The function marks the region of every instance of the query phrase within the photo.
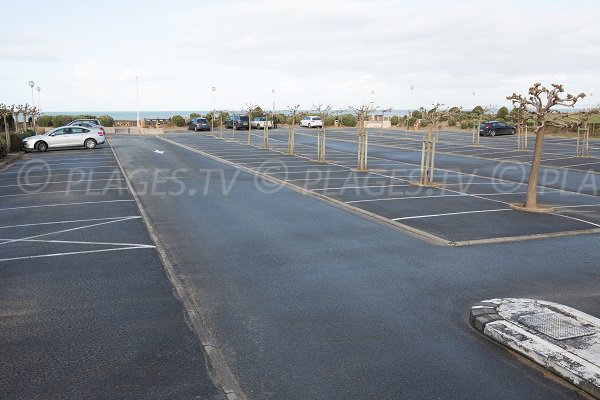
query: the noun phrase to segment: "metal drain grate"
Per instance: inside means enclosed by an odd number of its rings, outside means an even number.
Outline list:
[[[524,325],[557,340],[562,340],[575,338],[590,335],[597,333],[596,329],[588,327],[583,325],[575,319],[555,312],[544,312],[540,313],[522,316],[518,318],[519,323]]]

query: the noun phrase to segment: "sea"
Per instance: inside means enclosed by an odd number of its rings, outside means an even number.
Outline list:
[[[43,112],[42,115],[54,116],[55,115],[93,115],[97,117],[104,115],[109,115],[115,120],[136,120],[137,116],[137,111],[53,111],[51,112]],[[212,111],[202,110],[200,111],[140,111],[140,118],[155,119],[168,119],[175,115],[180,115],[187,118],[192,113],[197,113],[203,115],[211,113]],[[386,112],[386,115],[400,115],[398,116],[408,115],[409,110],[391,110],[390,112]],[[275,110],[276,113],[288,114],[288,110]],[[350,111],[345,111],[342,113],[353,113]],[[308,112],[309,110],[304,110]]]

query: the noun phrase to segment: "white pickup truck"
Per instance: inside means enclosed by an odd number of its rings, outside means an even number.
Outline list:
[[[251,122],[251,127],[255,129],[264,129],[266,125],[269,129],[273,128],[273,124],[271,120],[267,120],[266,117],[255,117]]]

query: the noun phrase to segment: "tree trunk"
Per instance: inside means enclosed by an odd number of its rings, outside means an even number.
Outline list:
[[[540,165],[541,161],[544,137],[545,129],[545,124],[540,127],[536,133],[536,140],[533,159],[530,171],[527,194],[525,204],[525,208],[537,208],[537,185]]]

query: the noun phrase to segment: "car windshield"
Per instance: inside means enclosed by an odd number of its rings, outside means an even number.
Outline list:
[[[319,117],[313,117],[313,120],[321,120],[321,118]]]
[[[239,119],[240,121],[247,122],[249,120],[248,116],[240,116]]]

